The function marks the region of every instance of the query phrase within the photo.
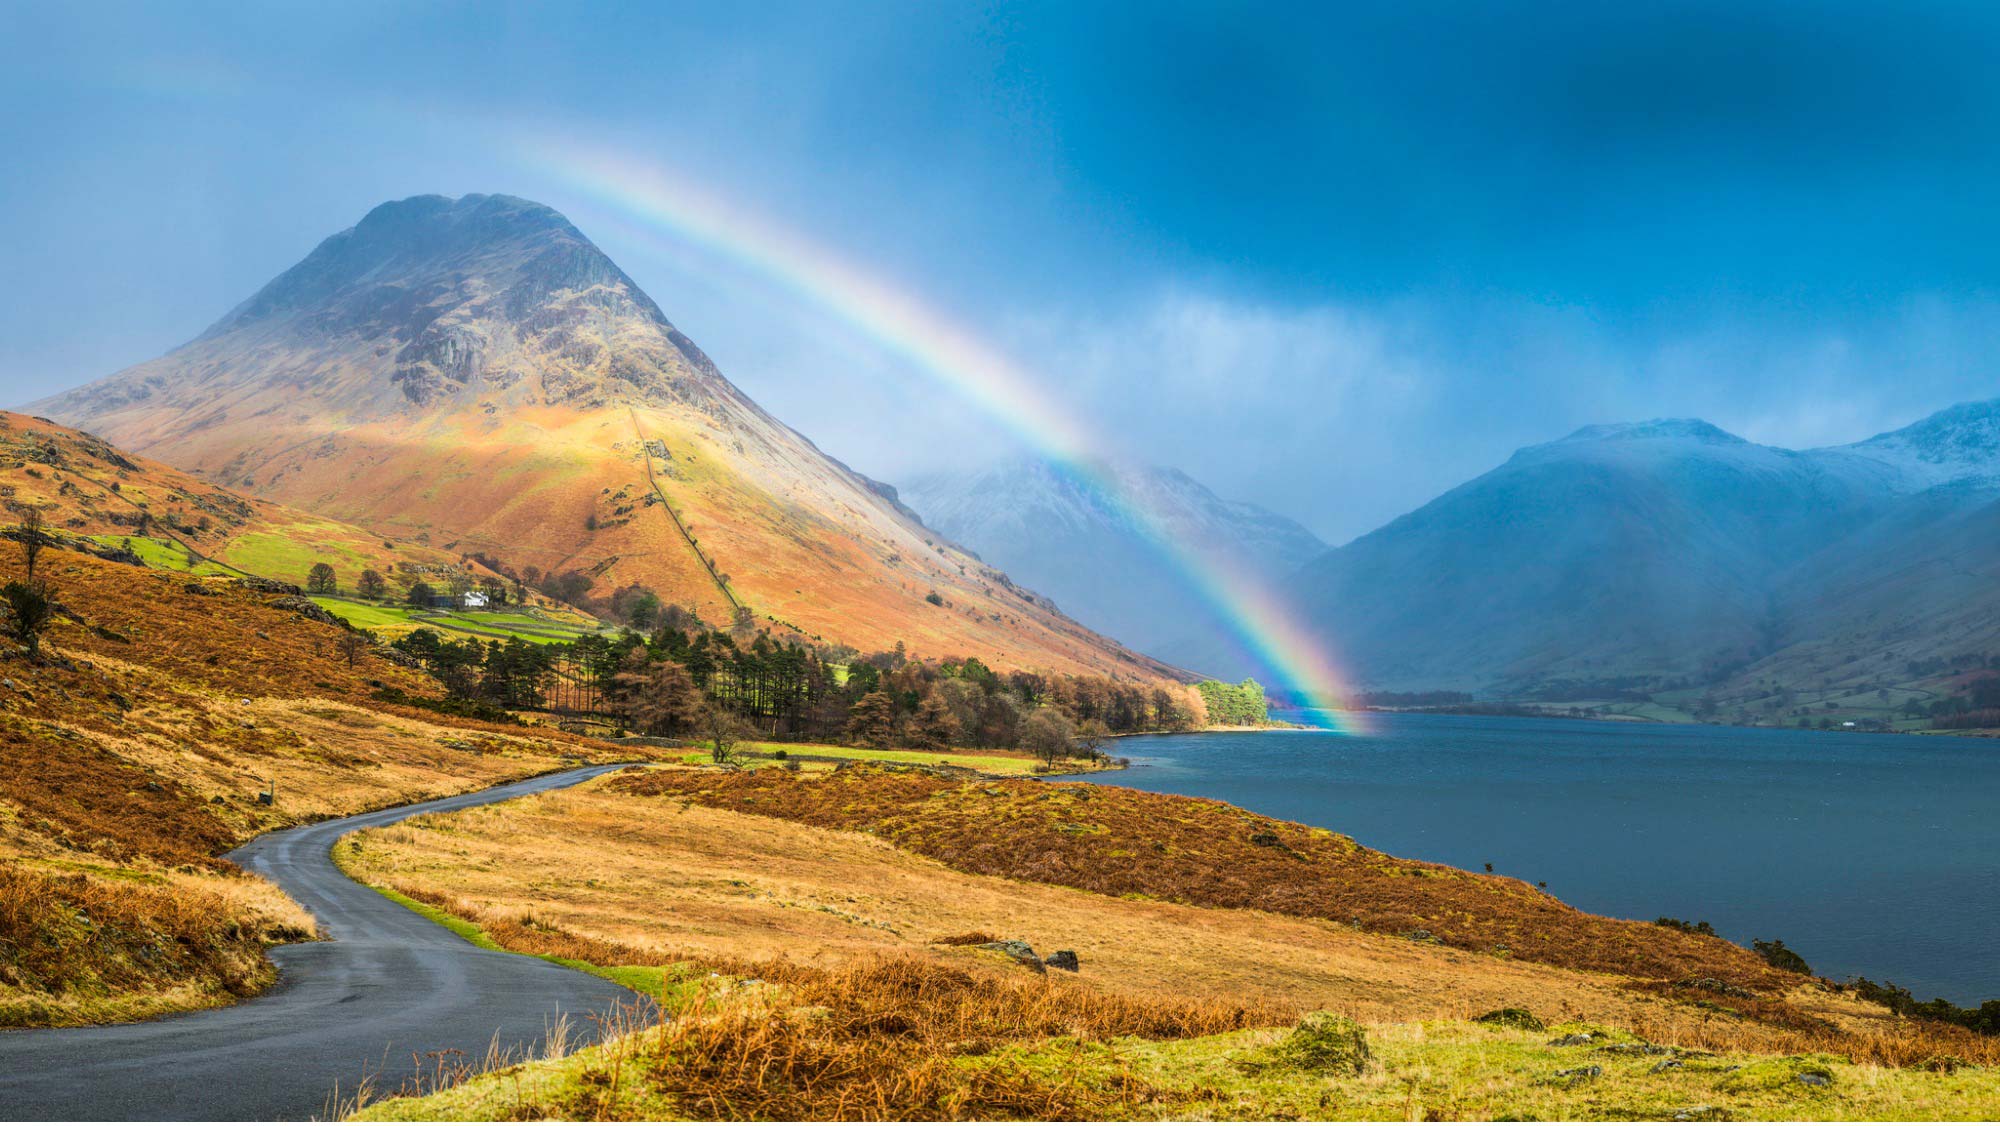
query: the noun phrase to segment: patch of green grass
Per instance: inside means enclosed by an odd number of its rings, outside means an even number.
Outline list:
[[[358,628],[373,630],[412,624],[413,611],[407,607],[361,602],[338,597],[312,596],[312,601],[335,616]]]
[[[579,623],[545,620],[521,614],[495,611],[450,611],[430,621],[438,626],[489,635],[500,635],[530,641],[569,641],[598,632],[598,627]]]
[[[615,1063],[620,1050],[631,1052],[626,1045],[588,1047],[557,1059],[519,1064],[489,1073],[431,1095],[388,1099],[363,1108],[348,1120],[401,1122],[448,1121],[486,1122],[515,1120],[522,1110],[525,1083],[529,1098],[561,1104],[583,1093],[601,1090],[606,1076],[614,1070],[624,1070]],[[680,1121],[690,1117],[676,1103],[636,1082],[627,1081],[618,1104],[621,1117],[631,1120]]]
[[[1128,1037],[1097,1043],[1067,1037],[1002,1045],[957,1058],[955,1066],[1030,1075],[1126,1098],[1110,1117],[1143,1120],[1533,1121],[1538,1120],[1991,1120],[2000,1109],[2000,1070],[1962,1069],[1954,1075],[1852,1064],[1839,1057],[1700,1053],[1656,1048],[1617,1031],[1586,1044],[1558,1047],[1549,1042],[1581,1026],[1564,1026],[1541,1033],[1484,1027],[1464,1020],[1364,1026],[1370,1057],[1359,1066],[1328,1067],[1284,1051],[1291,1029],[1264,1029],[1183,1040],[1152,1041]],[[358,1117],[381,1120],[483,1120],[518,1113],[523,1106],[588,1107],[604,1088],[607,1058],[645,1054],[648,1042],[643,1032],[634,1040],[586,1049],[563,1059],[517,1065],[432,1096],[379,1103]],[[634,1082],[612,1103],[623,1117],[685,1118],[643,1082]]]
[[[86,537],[94,542],[113,548],[129,548],[146,566],[157,569],[201,575],[229,575],[238,573],[230,568],[206,559],[198,561],[188,549],[176,541],[162,538],[100,534]]]
[[[226,563],[252,573],[282,581],[303,584],[314,563],[326,562],[343,572],[348,572],[345,578],[349,581],[370,563],[345,545],[327,542],[308,542],[294,536],[268,532],[249,532],[236,537],[222,552]]]
[[[994,774],[1029,775],[1038,761],[1026,756],[969,753],[950,751],[888,750],[819,744],[802,744],[767,742],[745,742],[738,745],[741,751],[769,755],[782,751],[788,756],[804,760],[825,759],[915,765],[933,765],[941,763]]]
[[[312,596],[315,603],[355,627],[398,634],[418,628],[429,628],[442,634],[475,637],[485,640],[514,638],[530,642],[547,643],[568,642],[597,632],[597,627],[564,619],[544,620],[518,613],[478,611],[442,611],[419,610],[403,605],[366,602],[339,596]]]
[[[1555,1047],[1550,1042],[1576,1027],[1557,1027],[1545,1033],[1489,1028],[1461,1020],[1366,1026],[1372,1060],[1356,1075],[1281,1063],[1285,1030],[1252,1031],[1181,1041],[1122,1040],[1088,1047],[1064,1040],[1017,1047],[985,1056],[978,1065],[1070,1070],[1081,1082],[1112,1084],[1124,1068],[1168,1096],[1163,1104],[1131,1106],[1132,1117],[1193,1119],[1502,1120],[1706,1120],[1898,1120],[1989,1119],[2000,1110],[2000,1070],[1964,1070],[1952,1075],[1851,1064],[1839,1056],[1778,1057],[1655,1050],[1620,1032],[1586,1045]]]

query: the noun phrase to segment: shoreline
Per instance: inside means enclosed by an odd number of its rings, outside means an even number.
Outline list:
[[[1219,733],[1251,733],[1281,731],[1317,731],[1326,729],[1311,725],[1282,721],[1273,721],[1260,725],[1215,725],[1179,730],[1163,730],[1111,733],[1108,738],[1121,739]]]
[[[1794,731],[1817,734],[1879,735],[1925,737],[1936,736],[1979,738],[2000,738],[2000,728],[1923,728],[1906,730],[1854,727],[1819,728],[1782,724],[1745,724],[1708,721],[1667,719],[1619,713],[1582,715],[1550,710],[1532,710],[1532,705],[1515,705],[1521,710],[1502,710],[1509,706],[1498,701],[1491,708],[1478,705],[1458,706],[1410,707],[1363,706],[1354,710],[1375,714],[1456,716],[1495,719],[1538,719],[1682,727],[1711,727],[1736,730]]]

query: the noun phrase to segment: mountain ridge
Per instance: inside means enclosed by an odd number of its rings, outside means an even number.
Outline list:
[[[1905,427],[1843,446],[1791,450],[1750,442],[1701,420],[1679,419],[1584,427],[1558,440],[1522,448],[1494,469],[1306,565],[1286,585],[1323,637],[1331,638],[1366,687],[1389,690],[1460,689],[1502,696],[1537,696],[1595,684],[1597,691],[1715,686],[1742,695],[1747,678],[1804,677],[1798,653],[1812,652],[1823,680],[1831,661],[1873,684],[1893,664],[1931,660],[1921,623],[1931,621],[1936,647],[2000,642],[2000,632],[1978,629],[1967,600],[1984,598],[1951,575],[2000,571],[2000,540],[1982,553],[1976,529],[2000,512],[2000,400],[1951,406]],[[1877,601],[1892,597],[1910,629],[1892,630]]]

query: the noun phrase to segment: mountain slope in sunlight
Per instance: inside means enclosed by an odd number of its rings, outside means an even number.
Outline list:
[[[926,529],[894,505],[891,492],[849,470],[746,398],[626,275],[560,214],[524,199],[474,195],[455,200],[430,195],[384,205],[328,241],[185,347],[39,405],[36,409],[216,481],[416,543],[487,556],[515,572],[580,573],[600,592],[639,583],[719,624],[743,616],[776,631],[876,650],[904,644],[921,655],[978,655],[997,666],[1154,678],[1176,673],[1086,629]]]
[[[129,555],[152,567],[209,574],[250,575],[303,585],[313,564],[324,562],[335,568],[337,582],[348,589],[365,569],[374,569],[393,580],[479,572],[445,551],[409,544],[397,544],[358,527],[234,492],[157,461],[125,453],[97,437],[35,417],[0,410],[0,498],[9,508],[0,521],[13,524],[26,507],[41,509],[47,533],[87,550]]]

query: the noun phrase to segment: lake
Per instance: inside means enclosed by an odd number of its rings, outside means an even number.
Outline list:
[[[1779,937],[1829,978],[1862,975],[1968,1005],[2000,994],[2000,743],[1981,739],[1820,733],[1793,730],[1374,713],[1369,735],[1290,731],[1153,736],[1119,739],[1111,750],[1135,765],[1094,782],[1219,799],[1268,815],[1333,829],[1388,853],[1541,881],[1566,902],[1591,912],[1649,920],[1663,915],[1710,922],[1732,941]]]

